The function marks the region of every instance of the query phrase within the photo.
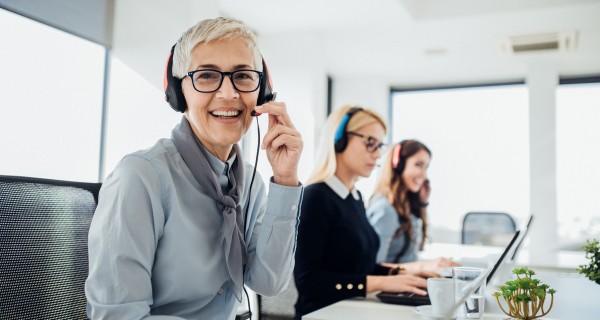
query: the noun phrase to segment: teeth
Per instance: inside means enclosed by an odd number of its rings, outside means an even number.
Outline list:
[[[240,111],[215,111],[211,112],[212,115],[220,117],[235,117],[239,115],[240,113]]]

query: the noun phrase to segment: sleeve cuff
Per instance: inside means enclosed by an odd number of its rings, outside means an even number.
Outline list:
[[[296,187],[285,186],[279,185],[273,182],[273,177],[271,177],[269,186],[268,205],[267,204],[268,211],[272,212],[279,216],[296,217],[300,208],[300,204],[304,188],[302,184]]]

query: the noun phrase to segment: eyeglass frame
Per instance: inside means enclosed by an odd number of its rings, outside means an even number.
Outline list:
[[[383,147],[384,149],[387,145],[384,143],[379,141],[378,139],[371,136],[364,135],[353,131],[347,131],[347,134],[350,135],[356,136],[361,138],[365,144],[366,149],[369,153],[373,153],[379,150],[383,153]],[[375,149],[371,150],[369,149],[373,147],[368,147],[373,144],[372,139],[380,143],[376,145],[375,144]]]
[[[259,89],[262,82],[263,72],[255,70],[247,69],[243,69],[237,70],[230,72],[222,72],[218,70],[212,69],[199,69],[197,70],[189,71],[186,75],[190,77],[192,84],[193,88],[198,92],[203,93],[210,93],[218,91],[221,87],[225,76],[229,76],[231,82],[234,89],[237,91],[246,93],[253,92]],[[201,71],[210,71],[220,73],[221,77],[219,84],[215,90],[209,91],[201,91],[196,88],[195,83],[193,76],[196,73]],[[249,71],[257,73],[259,77],[257,86],[255,89],[248,91],[238,89],[234,82],[232,77],[235,73],[242,72],[247,72]]]

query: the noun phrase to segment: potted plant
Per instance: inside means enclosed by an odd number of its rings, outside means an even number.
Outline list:
[[[580,265],[577,271],[582,274],[586,275],[586,277],[600,285],[600,246],[598,240],[595,239],[591,241],[587,241],[586,245],[583,246],[583,249],[586,253],[586,258],[589,259],[589,265]]]
[[[505,285],[500,286],[498,290],[492,294],[496,299],[498,304],[503,312],[509,316],[518,319],[528,320],[540,318],[548,314],[552,308],[553,304],[555,290],[544,284],[538,279],[533,279],[531,276],[535,275],[535,272],[527,267],[519,267],[512,270],[512,273],[516,275],[516,279],[506,281]],[[505,308],[501,302],[500,298],[503,298],[507,306]],[[548,293],[550,296],[549,303],[546,303]]]

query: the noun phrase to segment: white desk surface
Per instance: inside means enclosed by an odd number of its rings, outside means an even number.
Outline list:
[[[364,299],[351,299],[342,301],[316,311],[301,318],[304,320],[332,320],[336,319],[353,320],[396,320],[400,319],[405,320],[422,320],[423,318],[415,312],[415,307],[380,303],[374,295],[369,295]],[[498,320],[506,318],[506,316],[485,314],[485,319],[491,319]]]
[[[536,277],[556,290],[553,308],[544,320],[589,320],[600,319],[600,286],[581,275],[569,273],[539,273]],[[336,319],[353,320],[395,320],[399,319],[408,320],[423,320],[424,318],[417,314],[414,307],[410,306],[395,305],[382,303],[372,293],[365,298],[359,298],[344,300],[306,315],[301,319],[312,320],[332,320]],[[498,320],[508,318],[500,310],[495,299],[491,294],[495,289],[495,285],[490,285],[487,291],[484,320]]]
[[[445,243],[431,243],[426,246],[426,250],[419,253],[419,259],[423,260],[432,259],[439,257],[448,257],[467,264],[471,261],[485,264],[494,263],[505,248],[499,247],[453,244]],[[528,251],[527,248],[522,248],[516,258],[516,265],[525,265],[535,270],[539,268],[550,271],[565,272],[575,272],[579,265],[588,264],[583,251],[562,251],[547,253],[541,255],[537,255]]]
[[[555,295],[554,306],[549,314],[552,318],[544,317],[543,320],[567,320],[576,319],[587,320],[600,319],[600,286],[579,274],[574,273],[578,265],[586,263],[585,258],[582,252],[558,252],[555,257],[542,261],[530,258],[526,252],[522,252],[518,255],[516,265],[526,265],[535,270],[538,274],[533,278],[537,278],[557,291]],[[405,320],[418,319],[425,319],[415,312],[415,307],[387,304],[381,303],[372,293],[365,298],[359,298],[344,300],[304,316],[303,319],[310,320],[340,319],[349,320],[372,320],[401,319]],[[494,262],[502,251],[501,247],[487,247],[450,244],[431,244],[427,250],[421,255],[421,259],[433,258],[443,256],[465,261]],[[508,318],[500,310],[494,298],[490,295],[497,287],[497,283],[503,283],[510,275],[511,264],[506,264],[493,279],[492,284],[488,286],[484,319],[496,320]]]

